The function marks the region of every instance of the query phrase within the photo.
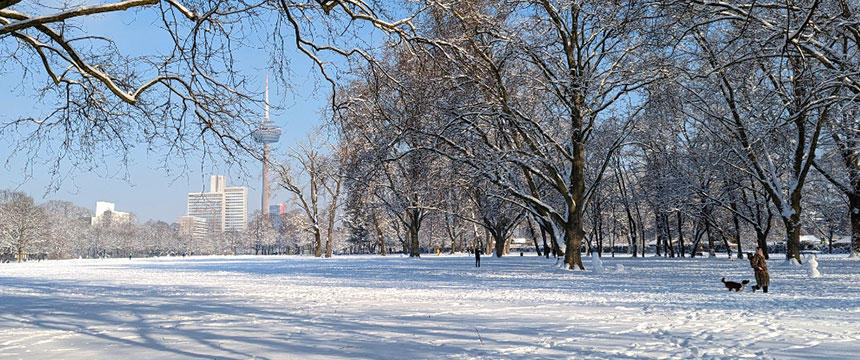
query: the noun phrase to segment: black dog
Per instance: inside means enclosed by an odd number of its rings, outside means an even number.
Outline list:
[[[751,281],[747,280],[743,280],[741,283],[730,281],[726,281],[724,276],[721,280],[729,291],[735,290],[736,292],[743,291],[745,285],[749,283]]]

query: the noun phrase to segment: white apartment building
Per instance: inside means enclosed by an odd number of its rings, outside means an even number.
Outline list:
[[[247,189],[243,187],[227,187],[224,175],[212,175],[210,179],[209,192],[193,193],[188,193],[187,210],[187,215],[204,219],[209,233],[214,234],[221,233],[225,231],[244,231],[247,226]]]
[[[91,218],[91,226],[95,226],[101,223],[107,219],[106,213],[110,213],[111,224],[128,223],[131,219],[129,212],[121,212],[115,210],[115,204],[113,203],[101,201],[96,201],[96,207],[95,216]]]
[[[189,193],[187,200],[187,215],[204,219],[209,233],[218,233],[223,232],[224,217],[225,213],[224,208],[224,193],[206,192],[202,193]]]
[[[224,187],[225,201],[224,231],[244,231],[247,226],[247,189],[244,187]]]
[[[180,236],[187,239],[198,240],[205,239],[208,233],[209,233],[206,219],[200,217],[187,215],[178,217],[176,221],[179,227],[179,232]]]

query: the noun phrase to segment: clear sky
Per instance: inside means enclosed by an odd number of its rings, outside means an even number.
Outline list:
[[[209,162],[204,164],[198,159],[185,159],[189,169],[162,169],[158,154],[148,154],[142,148],[133,151],[128,169],[129,181],[123,180],[124,172],[119,161],[104,163],[93,171],[77,170],[62,179],[59,190],[47,192],[50,181],[47,165],[34,163],[32,177],[22,173],[26,159],[22,156],[9,158],[11,139],[3,139],[6,144],[0,146],[0,188],[24,191],[40,202],[53,199],[71,201],[79,206],[94,209],[96,200],[114,202],[117,210],[135,213],[141,223],[150,219],[174,222],[177,217],[185,214],[186,193],[202,191],[207,187],[209,174],[225,174],[229,186],[247,186],[249,215],[260,208],[260,164],[246,164],[247,174]],[[301,54],[290,54],[293,77],[288,91],[274,81],[270,85],[270,101],[274,107],[271,114],[271,119],[283,129],[281,140],[272,146],[273,154],[282,152],[322,123],[320,111],[326,102],[329,88],[321,85],[309,60]],[[33,83],[22,81],[21,73],[8,65],[0,68],[0,123],[27,116],[38,117],[50,104],[43,104],[34,94]],[[106,15],[87,19],[87,27],[112,36],[123,53],[143,52],[147,46],[157,46],[158,36],[138,36],[152,28],[142,11],[143,15],[129,21],[127,16]],[[237,58],[239,71],[255,79],[262,92],[267,71],[268,53],[245,52]],[[288,196],[273,186],[272,204],[286,201]],[[0,40],[7,48],[14,38],[7,37]],[[39,154],[44,160],[53,154]]]

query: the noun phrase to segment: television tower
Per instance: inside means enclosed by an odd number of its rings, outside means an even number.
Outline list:
[[[262,188],[261,211],[263,215],[268,215],[269,211],[270,183],[269,185],[269,166],[270,148],[268,144],[278,142],[281,134],[281,129],[271,121],[269,116],[268,75],[266,77],[265,104],[265,117],[257,129],[253,133],[254,140],[263,144],[262,173]]]

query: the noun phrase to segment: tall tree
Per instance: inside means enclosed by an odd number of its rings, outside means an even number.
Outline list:
[[[4,192],[0,202],[0,235],[6,244],[13,249],[18,262],[22,262],[27,254],[33,247],[37,241],[42,241],[49,232],[45,210],[34,203],[33,199],[25,194],[17,192]]]
[[[687,93],[706,122],[702,128],[711,131],[734,152],[732,160],[736,169],[750,173],[769,194],[786,229],[787,257],[800,261],[799,254],[803,189],[817,152],[820,135],[832,109],[832,97],[836,92],[831,78],[822,72],[822,60],[810,46],[817,31],[814,22],[819,16],[827,17],[819,0],[808,4],[779,3],[766,7],[758,7],[753,3],[740,6],[719,2],[704,2],[692,7],[694,24],[688,33],[692,39],[687,43],[696,49],[689,71],[690,79],[695,83]]]

